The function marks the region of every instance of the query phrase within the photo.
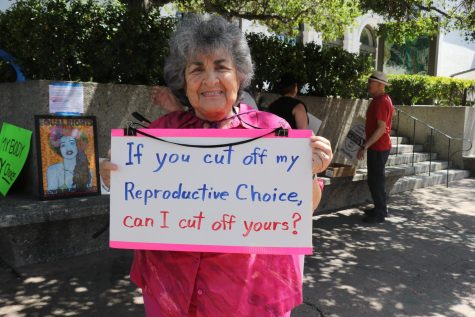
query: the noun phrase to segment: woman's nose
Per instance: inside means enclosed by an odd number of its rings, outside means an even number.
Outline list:
[[[211,86],[215,84],[218,80],[218,77],[216,72],[214,71],[207,71],[205,74],[205,78],[204,82],[208,85]]]

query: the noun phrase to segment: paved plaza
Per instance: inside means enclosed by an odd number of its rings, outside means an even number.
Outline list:
[[[437,186],[399,194],[390,199],[390,216],[384,224],[368,225],[361,222],[362,212],[357,209],[348,209],[336,213],[314,217],[314,255],[306,257],[305,272],[304,303],[293,311],[292,317],[385,317],[392,316],[475,317],[475,178],[455,182],[449,187]],[[4,266],[0,265],[0,316],[92,316],[97,317],[144,316],[141,294],[130,282],[128,275],[132,255],[130,251],[110,250],[94,254],[62,260],[54,263],[34,265],[17,269],[21,275],[19,279]]]

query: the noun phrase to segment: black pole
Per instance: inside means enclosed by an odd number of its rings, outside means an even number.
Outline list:
[[[431,148],[432,150],[433,134],[433,128],[431,128],[431,131],[429,143],[429,177],[431,173],[431,167],[432,155]]]
[[[396,137],[396,158],[398,155],[398,146],[399,132],[398,134],[399,128],[399,124],[400,112],[401,111],[397,110],[397,120]]]
[[[449,178],[450,162],[450,150],[451,142],[451,138],[449,138],[448,141],[448,158],[447,175],[447,189],[449,186]]]
[[[413,119],[414,124],[413,125],[413,142],[412,159],[412,166],[414,166],[414,161],[415,153],[414,155],[415,144],[416,140],[415,142],[416,125],[416,121],[417,120]]]

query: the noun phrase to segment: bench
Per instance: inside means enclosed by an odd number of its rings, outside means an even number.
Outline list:
[[[95,196],[81,197],[59,200],[39,201],[34,197],[23,195],[12,195],[0,199],[0,259],[14,268],[30,264],[53,261],[60,258],[69,257],[106,249],[108,249],[108,230],[94,239],[93,235],[102,229],[109,222],[109,196]]]

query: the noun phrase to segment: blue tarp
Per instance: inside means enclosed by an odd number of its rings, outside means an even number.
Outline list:
[[[12,66],[16,73],[16,82],[23,82],[25,81],[25,77],[21,70],[20,66],[19,65],[15,63],[15,58],[5,51],[0,49],[0,59],[2,59]]]

